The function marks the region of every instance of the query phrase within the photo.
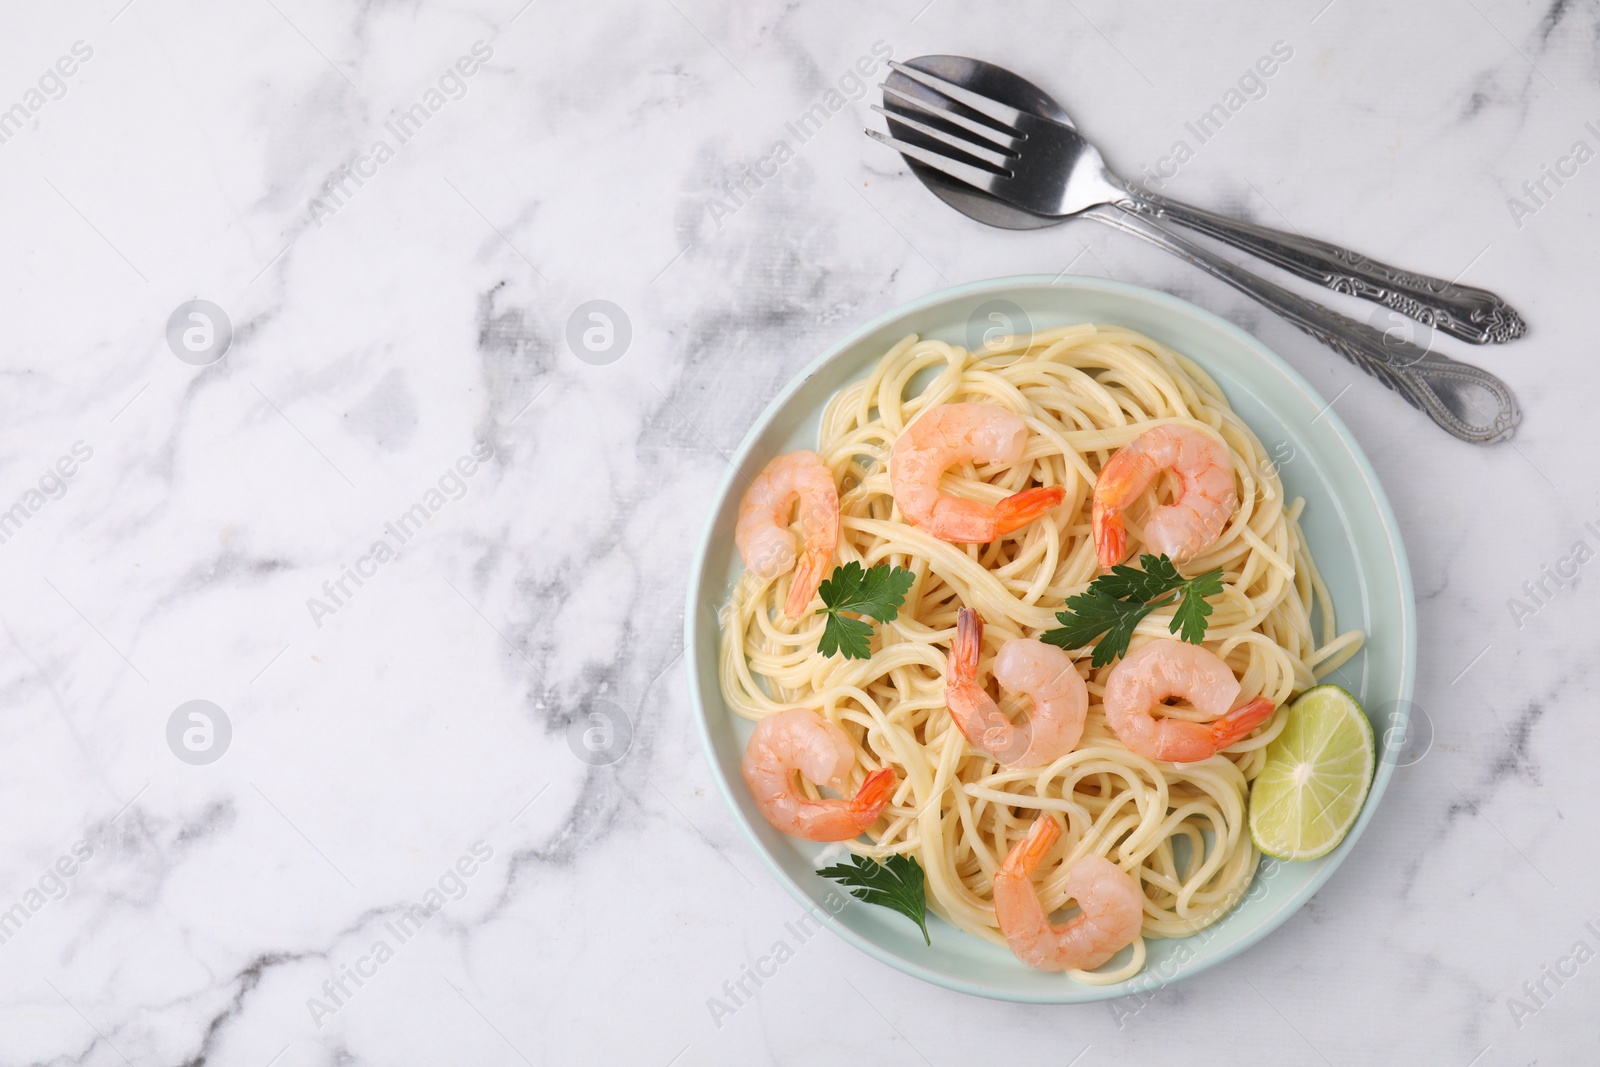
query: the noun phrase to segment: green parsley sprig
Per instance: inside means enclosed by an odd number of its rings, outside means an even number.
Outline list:
[[[1142,570],[1119,564],[1090,583],[1085,592],[1068,598],[1065,609],[1056,615],[1064,626],[1041,633],[1039,640],[1068,649],[1080,648],[1104,634],[1094,650],[1091,663],[1098,668],[1125,654],[1136,626],[1150,611],[1178,602],[1169,629],[1187,642],[1200,644],[1204,638],[1208,618],[1214,609],[1204,598],[1223,592],[1222,570],[1218,568],[1192,578],[1184,578],[1165,554],[1159,556],[1141,555]]]
[[[917,924],[924,936],[926,944],[932,945],[926,923],[926,905],[923,869],[914,857],[896,854],[888,856],[883,864],[859,855],[851,855],[849,863],[840,863],[817,872],[843,884],[853,896],[868,903],[886,907],[908,917]]]
[[[915,578],[915,572],[883,563],[864,570],[859,562],[853,561],[835,569],[831,578],[821,581],[819,594],[825,606],[815,613],[828,615],[818,648],[825,657],[841,651],[846,658],[870,659],[870,640],[874,631],[870,623],[841,614],[846,610],[883,622],[894,621]]]

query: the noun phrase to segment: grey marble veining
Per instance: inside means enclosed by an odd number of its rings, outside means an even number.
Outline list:
[[[0,524],[0,1064],[159,1065],[878,1062],[1181,1063],[1571,1063],[1595,1049],[1600,915],[1592,883],[1597,756],[1590,558],[1599,553],[1600,487],[1585,436],[1597,387],[1591,320],[1600,169],[1600,8],[1592,3],[1315,1],[1288,4],[932,3],[345,4],[110,0],[8,9],[0,38],[0,245],[6,250]],[[1262,944],[1195,980],[1114,1003],[1055,1009],[988,1003],[923,985],[796,923],[801,909],[764,873],[717,797],[692,729],[682,663],[682,584],[711,494],[748,425],[796,370],[858,323],[934,288],[992,276],[1066,272],[1114,277],[1183,295],[1258,334],[1333,401],[1376,465],[1406,536],[1420,601],[1419,738],[1357,850],[1313,901]],[[1476,449],[1451,440],[1370,379],[1233,292],[1153,250],[1084,223],[1020,235],[982,229],[928,197],[897,159],[860,135],[883,59],[942,50],[996,60],[1051,88],[1117,169],[1198,204],[1337,240],[1391,261],[1496,289],[1528,316],[1526,340],[1467,353],[1511,382],[1527,414],[1511,445]],[[168,340],[168,317],[194,298],[220,306],[233,330],[220,361],[179,360]],[[620,308],[632,336],[599,357],[573,349],[574,311],[598,299]],[[232,735],[221,743],[174,711],[193,699],[220,707]],[[746,969],[781,939],[792,952],[757,989]],[[1271,77],[1240,85],[1260,56],[1286,53]],[[1194,126],[1219,101],[1230,113],[1219,129]]]

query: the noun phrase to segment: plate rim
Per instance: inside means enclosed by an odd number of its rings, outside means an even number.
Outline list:
[[[997,1001],[1034,1004],[1092,1003],[1152,991],[1211,969],[1249,949],[1293,917],[1337,871],[1377,811],[1398,762],[1377,751],[1374,778],[1360,816],[1323,866],[1272,915],[1214,956],[1168,977],[1148,969],[1109,985],[1063,984],[1060,992],[1002,989],[935,970],[891,952],[840,922],[777,863],[742,812],[717,761],[707,710],[700,696],[703,679],[698,665],[696,623],[699,598],[720,507],[760,434],[808,380],[864,338],[893,321],[945,303],[998,290],[1025,288],[1080,288],[1148,300],[1222,331],[1283,375],[1291,385],[1316,402],[1324,399],[1302,374],[1258,338],[1224,317],[1163,290],[1092,276],[1034,274],[985,279],[943,288],[890,308],[855,327],[794,374],[754,420],[732,455],[713,493],[712,502],[697,541],[687,583],[684,619],[684,648],[689,698],[701,749],[719,793],[746,840],[773,878],[837,937],[881,963],[942,988]],[[1399,580],[1400,619],[1399,705],[1406,710],[1403,725],[1408,724],[1415,683],[1417,650],[1415,596],[1410,566],[1399,524],[1383,486],[1360,444],[1330,404],[1322,415],[1352,460],[1379,515],[1389,556]]]

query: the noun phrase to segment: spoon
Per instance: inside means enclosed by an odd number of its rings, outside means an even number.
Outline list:
[[[1082,209],[1085,214],[1156,245],[1242,291],[1331,348],[1399,394],[1453,435],[1476,444],[1509,439],[1521,417],[1511,390],[1494,375],[1360,323],[1284,289],[1133,213],[1103,205]],[[885,109],[893,142],[917,177],[939,198],[976,221],[1006,229],[1036,229],[1065,222],[1067,216],[1047,216],[1023,210],[948,174],[940,168],[950,157],[920,146],[931,143],[902,119],[919,111],[898,101],[905,97],[935,101],[938,94],[898,68],[885,80]],[[1065,112],[1042,90],[1003,68],[964,57],[926,56],[897,65],[950,81],[1015,108],[1071,128]],[[892,140],[868,129],[878,140]]]

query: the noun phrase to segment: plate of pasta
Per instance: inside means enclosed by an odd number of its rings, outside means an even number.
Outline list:
[[[713,774],[734,815],[773,874],[814,916],[852,944],[907,973],[962,992],[1021,1002],[1068,1003],[1119,997],[1192,975],[1254,944],[1300,907],[1343,860],[1378,807],[1403,738],[1415,670],[1415,611],[1408,565],[1393,513],[1366,458],[1334,412],[1296,372],[1239,327],[1171,295],[1100,278],[1009,278],[946,289],[880,316],[819,357],[767,407],[730,462],[691,570],[685,622],[691,700]],[[1297,788],[1321,847],[1279,845],[1262,827],[1298,824],[1282,807]],[[1318,785],[1314,756],[1339,736],[1350,753],[1322,752],[1333,776]],[[1355,720],[1320,733],[1310,704]]]

